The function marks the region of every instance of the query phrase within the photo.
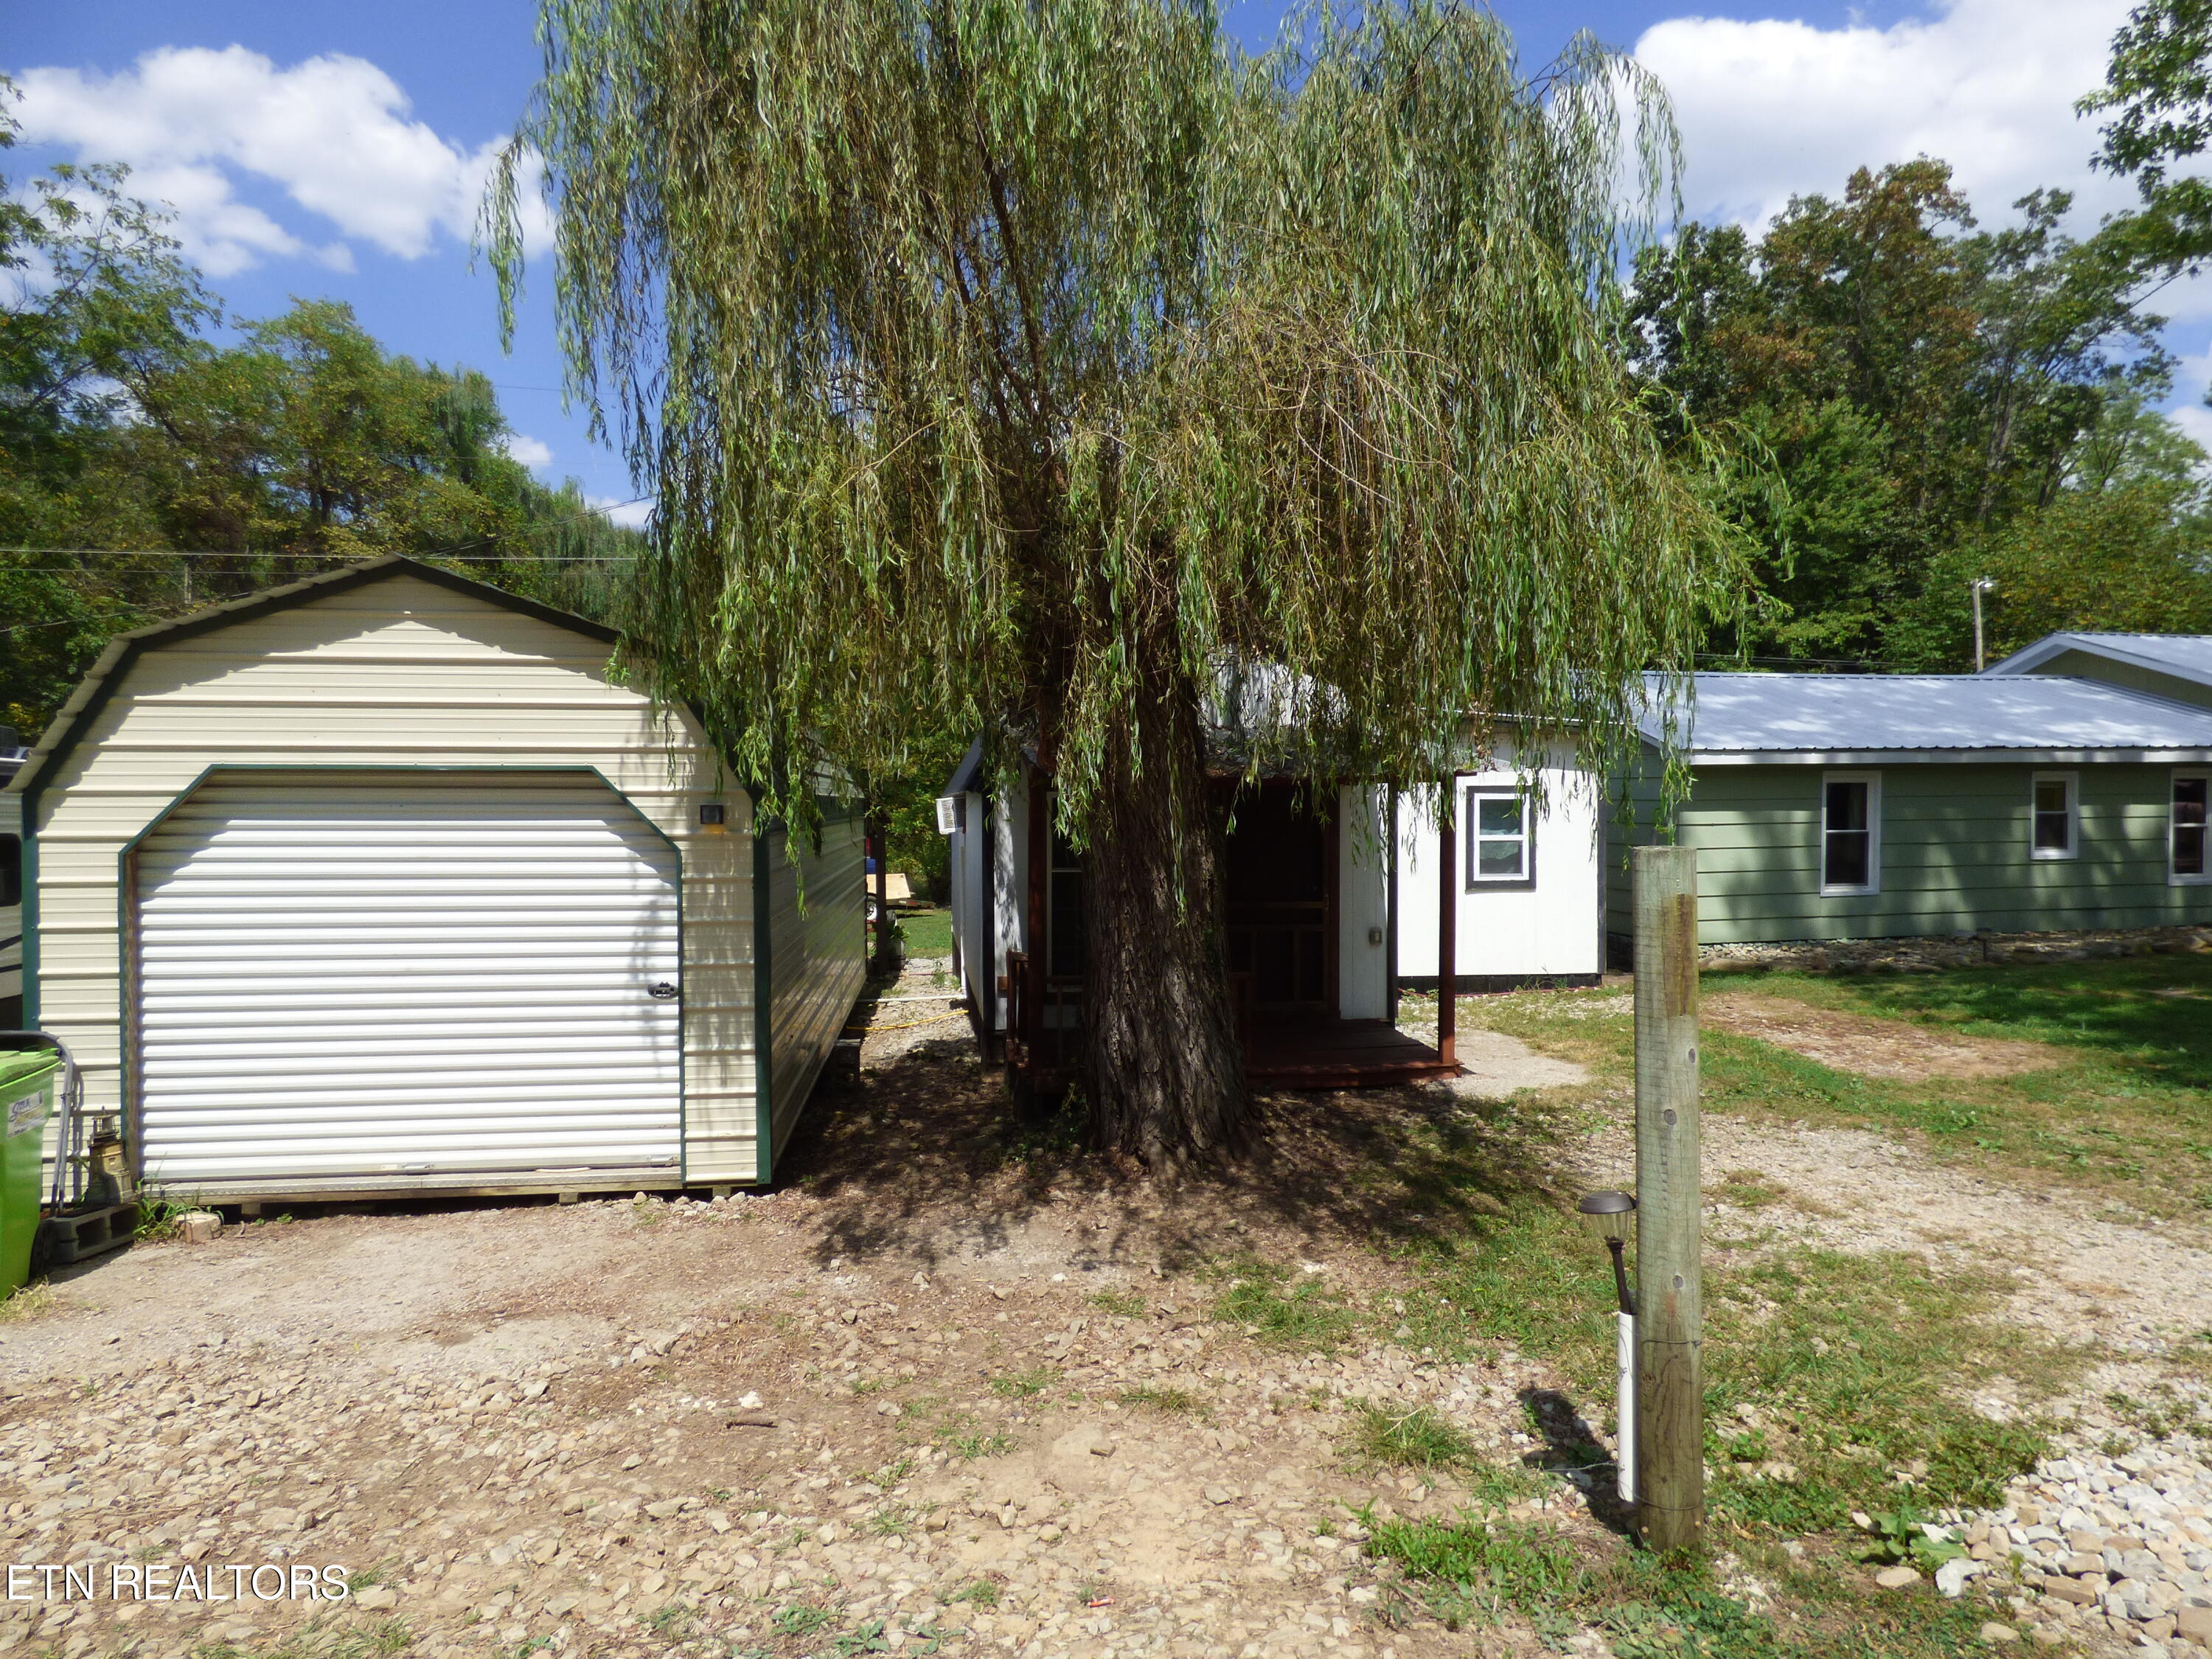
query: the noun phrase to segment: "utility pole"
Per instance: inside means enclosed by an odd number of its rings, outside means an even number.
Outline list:
[[[1646,1547],[1662,1553],[1695,1547],[1701,1542],[1704,1516],[1700,1133],[1698,1044],[1697,867],[1695,849],[1675,845],[1633,848],[1635,1055],[1638,1280],[1637,1492],[1638,1530]]]
[[[1976,672],[1981,672],[1985,665],[1984,632],[1983,600],[1984,593],[1994,590],[1995,583],[1989,579],[1978,577],[1971,584],[1973,620]]]

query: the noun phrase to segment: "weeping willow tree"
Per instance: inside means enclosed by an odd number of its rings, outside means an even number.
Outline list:
[[[1260,667],[1271,685],[1247,763],[1390,781],[1434,779],[1514,723],[1523,744],[1569,743],[1596,763],[1623,738],[1638,672],[1687,662],[1703,608],[1735,581],[1729,550],[1660,455],[1620,368],[1612,275],[1672,183],[1673,134],[1658,88],[1587,41],[1532,83],[1486,11],[1435,0],[1304,15],[1281,52],[1249,59],[1226,44],[1207,0],[543,0],[544,81],[491,198],[494,255],[510,309],[520,267],[518,185],[538,157],[557,228],[556,306],[574,387],[659,495],[626,655],[641,684],[702,709],[766,809],[804,823],[818,761],[887,774],[928,733],[975,729],[1050,768],[1061,828],[1085,852],[1086,1094],[1099,1139],[1158,1159],[1231,1146],[1248,1109],[1223,962],[1220,794],[1209,787],[1206,727],[1224,679]]]

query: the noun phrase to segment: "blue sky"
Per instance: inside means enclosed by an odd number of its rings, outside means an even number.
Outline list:
[[[489,276],[471,269],[467,231],[486,155],[512,128],[537,73],[533,4],[519,0],[382,0],[377,4],[226,0],[80,0],[15,12],[0,64],[24,84],[25,143],[9,164],[15,177],[56,159],[130,161],[143,193],[176,204],[179,230],[234,312],[270,315],[295,295],[344,299],[392,349],[488,371],[521,439],[515,452],[550,480],[578,477],[593,497],[614,501],[637,495],[618,456],[588,441],[580,412],[563,410],[544,264],[538,264],[512,356],[501,355]],[[2097,82],[2127,0],[1949,0],[1949,4],[1790,5],[1787,0],[1721,0],[1707,7],[1616,0],[1559,4],[1502,0],[1498,8],[1534,68],[1582,27],[1638,56],[1668,85],[1688,143],[1687,205],[1693,216],[1760,222],[1796,191],[1838,189],[1850,167],[1930,153],[1953,161],[1985,221],[2038,184],[2079,189],[2082,227],[2129,199],[2125,188],[2087,169],[2096,134],[2069,106]],[[2212,292],[2193,287],[2162,297],[2176,319],[2168,341],[2186,360],[2178,415],[2203,441],[2212,441],[2212,412],[2197,406],[2211,366]],[[1271,41],[1284,10],[1280,0],[1231,0],[1227,27],[1255,49]]]

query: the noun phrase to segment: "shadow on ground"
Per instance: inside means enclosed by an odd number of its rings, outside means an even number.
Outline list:
[[[982,1066],[965,1036],[921,1044],[883,1066],[819,1090],[778,1173],[828,1205],[822,1256],[907,1255],[926,1267],[945,1256],[1005,1249],[1047,1211],[1081,1200],[1085,1232],[1070,1260],[1080,1270],[1111,1265],[1170,1270],[1268,1243],[1340,1242],[1462,1244],[1520,1196],[1551,1194],[1558,1129],[1537,1109],[1465,1099],[1442,1087],[1273,1094],[1257,1101],[1252,1133],[1242,1154],[1215,1165],[1156,1175],[1132,1158],[1085,1149],[1079,1108],[1040,1120],[1018,1115],[999,1074]]]

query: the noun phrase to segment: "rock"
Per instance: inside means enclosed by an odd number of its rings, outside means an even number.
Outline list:
[[[2184,1604],[2176,1612],[2178,1634],[2199,1642],[2212,1642],[2212,1607]]]
[[[355,1593],[350,1598],[356,1605],[367,1609],[385,1609],[396,1606],[397,1595],[392,1589],[379,1585]]]
[[[1899,1589],[1916,1584],[1919,1582],[1920,1576],[1915,1569],[1908,1565],[1899,1565],[1882,1569],[1875,1575],[1875,1582],[1881,1588],[1892,1589]]]
[[[1986,1644],[2001,1644],[2015,1643],[2019,1639],[2018,1633],[2012,1626],[1994,1621],[1984,1623],[1978,1633],[1980,1639]]]
[[[2062,1578],[2054,1577],[2047,1579],[2043,1588],[2045,1594],[2078,1607],[2087,1607],[2095,1603],[2101,1593],[2101,1589],[2080,1579]]]
[[[221,1231],[222,1224],[220,1215],[208,1212],[191,1212],[179,1218],[178,1223],[178,1236],[182,1242],[191,1244],[203,1244],[213,1241]]]
[[[1224,1505],[1232,1501],[1234,1494],[1225,1488],[1216,1484],[1204,1488],[1203,1495],[1208,1503],[1216,1506]]]
[[[1935,1575],[1935,1585],[1939,1593],[1948,1599],[1956,1599],[1962,1595],[1967,1580],[1980,1564],[1964,1559],[1954,1559],[1939,1567]]]

